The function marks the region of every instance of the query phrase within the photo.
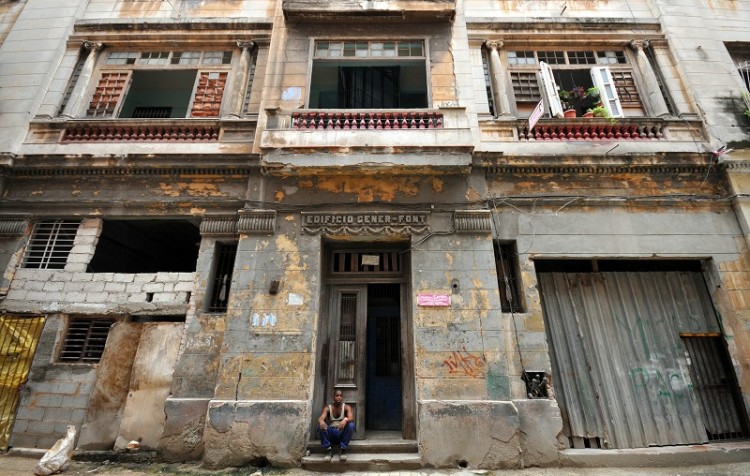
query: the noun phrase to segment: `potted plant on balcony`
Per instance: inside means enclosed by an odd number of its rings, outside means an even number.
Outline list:
[[[561,90],[559,94],[560,99],[564,112],[565,117],[576,117],[578,114],[583,115],[583,111],[595,106],[598,101],[599,96],[599,92],[598,88],[594,86],[587,88],[580,86],[576,86],[569,90]]]
[[[600,101],[593,107],[588,109],[586,114],[591,114],[591,116],[585,116],[588,117],[593,117],[604,118],[608,120],[609,122],[613,124],[617,122],[616,120],[603,105]]]

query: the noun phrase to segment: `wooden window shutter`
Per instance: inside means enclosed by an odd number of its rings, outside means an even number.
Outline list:
[[[87,111],[86,117],[111,117],[115,116],[119,104],[129,84],[131,74],[130,70],[120,72],[103,72],[93,94],[92,98]]]
[[[561,102],[559,96],[558,90],[551,67],[544,62],[540,62],[540,73],[543,95],[551,117],[562,117],[564,116]]]
[[[218,117],[220,114],[222,101],[228,74],[227,72],[203,71],[199,72],[190,115],[193,117]]]
[[[611,71],[612,76],[618,96],[619,96],[621,105],[625,107],[642,107],[642,105],[639,94],[637,90],[633,76],[632,71],[615,71]]]

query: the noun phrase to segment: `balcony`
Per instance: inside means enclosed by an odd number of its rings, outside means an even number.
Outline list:
[[[616,147],[617,153],[696,152],[696,143],[705,140],[701,121],[695,117],[670,118],[625,117],[611,122],[603,118],[583,118],[541,119],[531,131],[526,120],[480,120],[481,146],[477,149],[483,151],[502,152],[507,155],[528,153],[531,146],[535,154],[595,153],[599,150],[609,151]]]
[[[268,119],[266,130],[261,133],[261,149],[265,152],[263,162],[269,170],[276,168],[285,171],[311,171],[321,167],[349,167],[397,170],[410,167],[440,169],[467,168],[471,162],[473,142],[464,107],[446,106],[438,109],[400,110],[300,110],[284,113],[276,109],[267,109]]]
[[[257,122],[257,117],[240,119],[196,119],[192,118],[162,119],[76,119],[72,120],[56,119],[49,120],[39,119],[33,121],[23,147],[23,152],[30,155],[39,154],[49,155],[60,154],[128,155],[149,154],[175,154],[226,153],[246,154],[252,149]]]
[[[331,1],[319,0],[283,0],[283,10],[286,20],[293,22],[324,22],[344,20],[348,22],[432,22],[447,22],[453,19],[455,12],[455,0],[396,0],[368,1],[346,0]]]

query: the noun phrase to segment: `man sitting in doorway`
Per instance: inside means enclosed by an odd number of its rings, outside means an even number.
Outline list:
[[[333,397],[333,403],[325,406],[324,407],[318,421],[319,425],[317,432],[320,438],[322,447],[326,449],[326,461],[331,461],[332,457],[332,444],[340,444],[340,461],[346,461],[347,457],[346,452],[348,448],[351,437],[355,430],[355,426],[353,412],[350,406],[343,403],[343,392],[340,390],[336,390]]]

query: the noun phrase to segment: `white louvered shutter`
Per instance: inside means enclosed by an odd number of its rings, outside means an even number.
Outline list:
[[[591,73],[593,84],[599,89],[600,95],[600,100],[609,113],[613,117],[623,117],[623,112],[610,69],[606,67],[593,67]]]
[[[540,62],[540,73],[543,97],[544,97],[546,106],[549,112],[551,117],[562,117],[564,116],[558,90],[551,67],[544,62]]]

